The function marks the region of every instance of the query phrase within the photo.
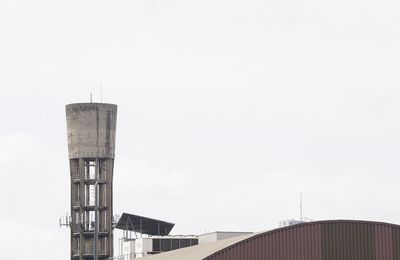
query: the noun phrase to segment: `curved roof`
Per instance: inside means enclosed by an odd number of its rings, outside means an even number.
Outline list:
[[[304,223],[263,232],[212,242],[168,252],[145,258],[151,260],[220,260],[224,259],[235,260],[350,260],[395,260],[400,259],[400,248],[397,243],[400,239],[400,225],[378,222],[350,220],[331,220]]]

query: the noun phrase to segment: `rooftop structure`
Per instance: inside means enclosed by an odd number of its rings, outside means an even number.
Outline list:
[[[299,224],[304,223],[307,221],[292,219],[288,219],[286,220],[280,221],[279,226],[280,227],[285,227]]]
[[[179,249],[193,246],[198,245],[198,236],[182,235],[176,235],[174,236],[150,236],[134,238],[126,238],[121,241],[120,247],[120,251],[119,256],[114,258],[114,260],[132,260],[136,258],[140,258],[161,253]]]
[[[119,249],[119,254],[113,259],[124,260],[130,260],[135,258],[139,258],[151,255],[178,249],[199,244],[197,236],[169,236],[170,233],[175,224],[169,222],[127,213],[123,213],[114,227],[123,230],[123,236],[120,240]]]
[[[154,235],[163,236],[168,235],[171,231],[175,224],[164,221],[154,219],[133,214],[123,213],[115,227],[124,231],[125,233],[131,231],[137,233],[150,235]]]

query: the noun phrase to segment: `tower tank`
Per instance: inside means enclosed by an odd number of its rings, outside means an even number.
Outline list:
[[[117,106],[113,104],[99,103],[77,103],[66,105],[66,112],[68,147],[71,183],[71,259],[87,260],[92,259],[107,259],[113,255],[113,174],[115,151],[115,145],[117,110]]]

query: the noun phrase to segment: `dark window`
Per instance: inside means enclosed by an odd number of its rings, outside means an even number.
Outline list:
[[[198,239],[185,238],[181,239],[176,238],[168,239],[160,238],[162,239],[153,239],[153,252],[164,252],[177,249],[191,246],[199,244],[198,243]]]
[[[190,246],[190,239],[180,239],[180,247],[182,248]]]
[[[179,239],[173,239],[171,240],[172,242],[172,250],[175,250],[180,248],[179,243]]]
[[[171,249],[171,239],[162,239],[161,242],[161,251],[166,252],[166,251],[170,251]]]
[[[161,246],[160,239],[153,239],[153,251],[156,252],[160,252],[161,250]]]

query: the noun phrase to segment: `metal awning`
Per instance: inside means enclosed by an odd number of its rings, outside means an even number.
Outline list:
[[[127,230],[132,231],[139,233],[151,235],[157,235],[164,236],[168,235],[171,231],[175,224],[159,220],[149,218],[137,215],[130,214],[126,213],[123,213],[115,227],[115,228],[127,231]]]

